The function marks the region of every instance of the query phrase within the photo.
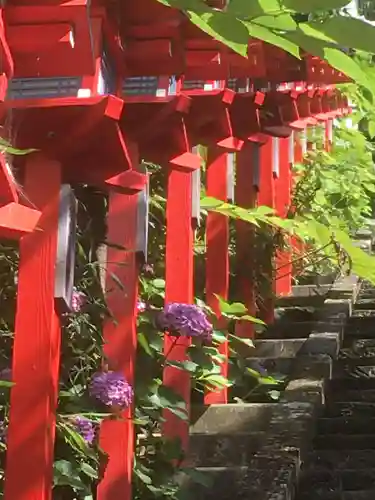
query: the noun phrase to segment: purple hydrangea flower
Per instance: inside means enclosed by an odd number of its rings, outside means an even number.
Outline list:
[[[89,389],[91,396],[98,400],[108,407],[117,407],[123,409],[127,408],[131,405],[133,398],[133,390],[122,373],[111,371],[106,372],[99,372],[94,374],[91,380]]]
[[[74,424],[77,431],[82,437],[86,442],[87,444],[91,445],[94,441],[96,435],[97,425],[92,421],[84,417],[78,416],[74,419]]]
[[[140,313],[145,312],[146,308],[146,303],[142,301],[138,301],[137,304],[137,309],[138,313]]]
[[[191,337],[198,337],[207,340],[212,339],[213,326],[208,320],[206,315],[202,309],[195,305],[179,303],[170,303],[165,306],[158,318],[158,325],[164,330],[173,335]]]
[[[83,292],[79,292],[75,287],[73,290],[71,307],[72,307],[73,312],[77,313],[81,311],[82,307],[85,305],[86,301],[86,296]]]
[[[0,372],[0,380],[10,382],[12,381],[12,372],[11,368],[8,367],[3,369]]]

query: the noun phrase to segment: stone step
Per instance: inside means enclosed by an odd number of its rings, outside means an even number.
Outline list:
[[[333,374],[334,378],[337,378],[349,376],[354,376],[367,378],[372,376],[372,373],[375,372],[375,356],[366,356],[364,357],[343,357],[338,359],[335,363],[333,369]]]
[[[354,390],[358,391],[365,390],[375,390],[375,377],[366,378],[363,376],[361,377],[359,372],[357,377],[334,378],[326,382],[326,394],[328,399],[331,393],[334,393],[339,391]]]
[[[339,490],[335,490],[331,491],[324,489],[320,490],[310,489],[310,491],[302,492],[297,496],[297,500],[373,500],[375,497],[375,489],[353,491],[349,491],[343,492]]]
[[[354,390],[340,389],[342,390],[332,391],[327,394],[327,406],[328,406],[337,402],[340,403],[346,403],[344,402],[353,403],[361,402],[370,403],[375,403],[375,390],[370,389],[366,390]]]
[[[318,419],[317,424],[317,431],[320,435],[327,434],[363,434],[364,429],[375,429],[375,418],[357,417],[352,417],[325,418],[323,417]]]
[[[335,402],[333,403],[328,400],[326,404],[325,409],[324,415],[328,418],[347,417],[351,417],[355,416],[359,418],[362,417],[375,418],[375,402]]]
[[[351,316],[348,320],[348,326],[349,328],[353,326],[361,326],[361,323],[363,323],[363,326],[369,326],[374,322],[375,318],[375,310],[371,309],[354,309],[352,312]]]
[[[254,341],[254,348],[249,350],[250,356],[264,358],[293,358],[297,355],[304,355],[309,354],[313,355],[318,354],[328,354],[333,357],[337,357],[339,346],[339,335],[335,333],[315,333],[306,338],[284,339],[260,339]]]
[[[304,321],[300,322],[296,321],[276,321],[275,323],[267,327],[262,333],[262,339],[292,339],[307,338],[310,334],[315,324],[313,321]]]
[[[375,310],[375,300],[372,298],[368,299],[360,297],[361,298],[358,298],[354,306],[354,310],[356,311],[361,310]]]
[[[247,499],[258,500],[269,500],[273,499],[282,500],[287,500],[291,498],[291,492],[294,488],[296,480],[296,468],[288,465],[283,467],[264,469],[253,469],[249,467],[215,467],[197,468],[193,477],[185,474],[179,474],[177,479],[180,485],[180,490],[179,494],[186,498],[194,498],[194,500],[243,500]],[[205,484],[198,483],[193,479],[197,474],[201,475],[204,479]]]
[[[373,434],[365,434],[349,435],[338,433],[334,434],[330,434],[320,435],[316,436],[314,440],[314,445],[315,449],[320,450],[329,450],[350,449],[354,450],[371,449],[375,449],[375,429]]]
[[[261,337],[263,339],[306,339],[312,332],[317,333],[337,333],[343,336],[343,324],[341,320],[333,319],[335,320],[329,321],[278,321],[268,327],[262,332]]]
[[[307,378],[316,379],[331,378],[332,370],[332,360],[329,355],[321,354],[312,355],[303,355],[291,358],[285,357],[269,357],[265,358],[255,357],[257,358],[249,357],[245,360],[247,366],[261,373],[265,371],[265,375],[272,375],[277,379],[284,380],[291,378]]]
[[[356,469],[341,469],[336,471],[331,469],[326,469],[322,467],[304,469],[301,473],[299,487],[301,490],[320,489],[332,490],[351,491],[371,489],[375,484],[375,469],[366,469],[362,470]]]
[[[375,356],[375,338],[371,339],[351,338],[347,339],[344,339],[344,343],[342,348],[340,352],[341,357],[370,356],[372,355]]]
[[[343,449],[341,450],[324,450],[314,451],[307,456],[306,463],[310,467],[314,466],[319,467],[323,467],[326,469],[338,470],[345,469],[375,469],[375,450],[347,450]]]

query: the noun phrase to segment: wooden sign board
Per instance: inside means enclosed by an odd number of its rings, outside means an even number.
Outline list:
[[[77,219],[77,201],[70,185],[65,184],[61,186],[60,195],[60,203],[58,229],[57,254],[55,272],[55,304],[57,311],[61,314],[72,312],[72,299],[74,282],[75,262],[76,229]]]
[[[200,224],[200,206],[201,184],[201,174],[200,169],[197,169],[192,172],[192,217],[196,222],[197,226],[201,225]],[[196,146],[192,148],[192,153],[199,155],[199,148],[200,147]]]
[[[148,236],[149,214],[149,178],[146,184],[143,189],[136,196],[138,197],[137,202],[137,223],[136,246],[136,250],[141,259],[143,263],[147,262],[148,248]],[[147,168],[142,166],[141,164],[140,168],[147,175]]]

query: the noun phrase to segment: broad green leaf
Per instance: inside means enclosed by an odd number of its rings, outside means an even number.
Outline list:
[[[280,35],[275,33],[271,30],[263,26],[257,25],[252,22],[248,22],[244,21],[244,25],[246,25],[248,29],[250,36],[271,44],[280,48],[284,50],[292,55],[300,60],[300,53],[299,46],[290,40]]]
[[[223,202],[213,197],[202,197],[200,200],[200,207],[203,209],[208,209],[220,207],[222,204],[223,206]]]
[[[163,279],[157,279],[159,278],[152,280],[152,282],[151,282],[154,287],[158,289],[164,289],[165,287],[165,280]]]
[[[203,31],[214,38],[223,43],[237,53],[243,56],[247,57],[248,40],[249,38],[247,29],[243,22],[230,14],[218,11],[211,11],[198,14],[192,10],[188,10],[187,15],[191,21]]]
[[[205,382],[214,387],[221,388],[225,387],[229,387],[231,384],[224,376],[217,374],[213,374],[206,377],[205,378]]]
[[[272,15],[261,16],[254,19],[252,19],[251,23],[259,25],[268,28],[280,31],[292,31],[297,28],[297,24],[293,18],[290,14],[285,13],[276,16]]]
[[[316,11],[327,11],[333,9],[339,9],[344,7],[349,4],[351,0],[282,0],[282,4],[288,9],[301,13],[310,13]]]
[[[240,317],[241,321],[248,321],[257,324],[262,325],[266,325],[265,322],[258,318],[249,315],[245,315]]]
[[[359,19],[347,16],[335,16],[327,19],[322,22],[312,22],[306,23],[300,27],[305,33],[311,36],[317,36],[321,35],[324,39],[333,41],[342,46],[365,51],[372,53],[375,51],[375,27]]]
[[[93,479],[98,479],[98,474],[96,470],[87,463],[82,463],[80,464],[81,468],[82,472],[83,472],[88,476]]]
[[[223,332],[216,330],[213,331],[212,339],[216,342],[222,344],[220,343],[226,342],[227,339],[227,335]]]
[[[357,83],[373,91],[374,89],[372,82],[368,79],[367,75],[363,72],[359,65],[350,57],[341,51],[335,48],[324,48],[324,58],[331,66],[340,71],[352,79]]]
[[[300,29],[295,31],[286,33],[285,36],[298,45],[307,52],[311,54],[326,60],[331,65],[336,69],[345,73],[348,77],[353,79],[356,83],[368,88],[373,94],[374,90],[374,87],[367,75],[353,59],[338,49],[327,46],[327,42],[305,35]]]
[[[265,14],[274,13],[278,13],[281,11],[280,4],[279,0],[229,0],[226,10],[232,14],[245,19],[253,18],[261,16]]]
[[[248,346],[249,347],[253,348],[255,347],[253,342],[252,340],[248,338],[241,337],[235,336],[237,335],[230,334],[229,337]]]
[[[241,303],[230,303],[226,301],[218,295],[216,293],[215,296],[218,300],[221,313],[226,314],[237,315],[235,314],[242,315],[243,315],[247,313],[247,309],[245,305]]]
[[[197,12],[204,12],[210,10],[208,6],[201,0],[156,0],[160,3],[164,5],[182,10],[193,10]]]
[[[375,137],[375,121],[370,121],[368,124],[368,133],[371,139]]]

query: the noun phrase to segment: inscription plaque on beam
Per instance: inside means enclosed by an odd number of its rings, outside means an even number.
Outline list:
[[[60,195],[60,204],[58,228],[57,254],[55,272],[55,304],[57,311],[61,314],[72,312],[72,299],[74,282],[75,262],[76,229],[77,219],[77,201],[70,185],[65,184],[61,186]]]

